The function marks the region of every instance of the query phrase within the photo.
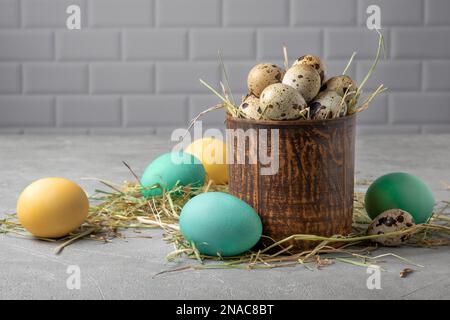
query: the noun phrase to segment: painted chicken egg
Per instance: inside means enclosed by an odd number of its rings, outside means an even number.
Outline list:
[[[193,243],[201,254],[212,256],[233,256],[238,255],[251,249],[259,240],[262,233],[262,225],[260,217],[250,205],[236,197],[226,193],[220,192],[206,192],[194,197],[187,202],[182,209],[180,216],[180,230],[185,239]]]
[[[226,184],[228,181],[228,167],[226,159],[227,159],[227,146],[222,140],[211,137],[205,137],[193,141],[190,145],[185,148],[185,152],[193,155],[200,160],[205,170],[207,179],[213,181],[217,184]]]
[[[247,82],[249,92],[259,98],[263,90],[269,85],[277,83],[281,83],[284,75],[284,70],[276,65],[272,64],[264,63],[255,65],[250,71],[248,75]]]
[[[68,234],[79,227],[87,217],[89,212],[89,201],[83,189],[74,182],[64,178],[53,177],[40,179],[32,183],[23,190],[17,202],[17,212],[18,220],[24,228],[36,237],[51,238],[59,238]]]
[[[203,166],[200,160],[192,154],[184,152],[175,152],[175,151],[160,155],[148,165],[143,174],[140,181],[142,186],[142,195],[146,198],[162,195],[165,191],[169,191],[178,185],[193,188],[200,188],[204,183],[206,174]]]
[[[285,73],[282,83],[290,86],[296,89],[302,96],[305,100],[307,102],[311,101],[318,93],[321,86],[321,82],[319,74],[312,66],[303,64],[299,64],[292,67]]]
[[[379,214],[390,209],[401,209],[410,213],[413,217],[416,224],[426,223],[431,218],[435,204],[435,200],[432,191],[422,180],[415,176],[404,172],[393,172],[382,176],[376,179],[369,187],[365,196],[365,208],[368,214],[371,218],[375,218]]]
[[[411,227],[415,224],[412,215],[405,211],[400,209],[390,209],[378,215],[372,222],[369,226],[367,230],[367,235],[377,235],[389,233],[403,230]],[[378,243],[384,246],[397,246],[405,242],[410,238],[410,234],[402,234],[400,235],[385,237],[374,238],[373,241]]]
[[[307,105],[304,99],[298,91],[289,85],[279,83],[277,84],[273,84],[267,87],[261,94],[260,101],[263,112],[263,118],[269,120],[292,120],[300,118],[300,111],[306,108]]]
[[[316,98],[309,104],[311,118],[316,119],[327,119],[344,116],[347,111],[347,106],[345,102],[339,94],[334,91],[326,91],[318,94]]]

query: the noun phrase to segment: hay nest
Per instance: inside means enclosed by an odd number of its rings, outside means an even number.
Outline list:
[[[164,230],[163,240],[174,246],[174,250],[166,257],[170,261],[186,257],[197,261],[171,271],[188,269],[229,268],[248,269],[275,268],[293,266],[301,264],[309,268],[319,268],[337,262],[348,263],[358,266],[375,266],[383,257],[391,256],[401,260],[405,263],[421,267],[413,262],[391,253],[376,256],[372,254],[378,247],[370,241],[378,237],[389,237],[407,234],[411,235],[405,246],[435,247],[450,245],[450,201],[444,201],[438,204],[432,217],[427,223],[413,226],[400,231],[378,235],[366,235],[367,226],[371,221],[364,209],[364,192],[356,192],[354,198],[353,231],[349,236],[338,235],[331,237],[325,237],[314,235],[296,234],[257,251],[250,251],[235,257],[206,256],[201,254],[193,244],[183,238],[178,223],[181,209],[188,200],[201,193],[215,191],[227,192],[228,187],[210,183],[199,190],[178,186],[162,195],[147,199],[142,196],[140,183],[126,183],[120,186],[103,180],[99,180],[106,190],[97,189],[90,199],[94,204],[90,209],[90,213],[84,224],[74,232],[61,239],[39,239],[45,241],[51,241],[56,243],[55,253],[59,253],[65,247],[80,239],[87,239],[106,242],[125,237],[120,231],[126,229],[131,229],[139,233],[144,229],[153,228],[160,228]],[[13,233],[25,237],[34,238],[24,230],[17,220],[16,214],[12,214],[0,221],[0,233]],[[298,253],[291,253],[289,246],[284,246],[289,240],[302,241],[317,241],[317,245],[314,249]]]

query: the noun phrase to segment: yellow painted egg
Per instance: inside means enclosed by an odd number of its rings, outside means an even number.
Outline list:
[[[189,145],[184,151],[193,155],[200,159],[206,172],[207,178],[214,181],[217,184],[226,184],[228,181],[228,167],[226,161],[226,144],[222,141],[218,139],[210,137],[200,139],[196,140]]]
[[[88,198],[82,188],[72,181],[62,178],[43,178],[32,183],[23,190],[19,197],[17,204],[17,212],[18,218],[23,227],[32,234],[37,237],[52,238],[58,238],[66,235],[80,226],[88,216],[89,204]]]

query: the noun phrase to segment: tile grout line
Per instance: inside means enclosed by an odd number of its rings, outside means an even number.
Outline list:
[[[24,21],[25,19],[23,17],[24,12],[23,7],[24,7],[23,0],[18,0],[19,17],[19,25],[20,29],[24,29]]]
[[[153,0],[151,5],[152,13],[152,28],[156,30],[157,29],[159,28],[159,21],[157,13],[158,7],[158,0]]]
[[[427,11],[426,7],[427,7],[425,2],[427,1],[425,0],[421,0],[421,4],[422,14],[421,13],[422,24],[420,25],[425,26],[426,26],[426,9]]]

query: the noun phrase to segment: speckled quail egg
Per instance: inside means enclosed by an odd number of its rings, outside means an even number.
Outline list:
[[[264,89],[261,94],[260,101],[263,112],[264,119],[273,120],[292,120],[300,118],[300,111],[307,107],[306,101],[304,99],[298,91],[289,85],[279,83],[277,84],[273,84]]]
[[[349,93],[357,90],[357,86],[355,81],[348,76],[346,75],[339,75],[341,76],[336,76],[329,79],[323,84],[320,90],[321,92],[329,90],[337,92],[341,97],[343,97],[348,88],[349,95],[348,93],[346,97],[345,101],[348,105],[350,101],[354,96],[354,94]]]
[[[347,111],[347,106],[345,102],[339,94],[334,91],[326,91],[318,94],[314,99],[309,105],[311,118],[316,119],[326,119],[344,116]]]
[[[298,90],[298,92],[302,95],[306,102],[310,101],[316,96],[319,91],[321,86],[321,82],[320,77],[317,71],[312,66],[303,64],[299,64],[290,68],[286,73],[283,78],[282,83],[290,86]]]
[[[376,217],[369,226],[367,230],[367,235],[376,235],[399,231],[412,227],[415,223],[413,217],[407,212],[403,210],[399,209],[392,209],[385,211]],[[384,246],[397,246],[406,241],[410,238],[410,234],[405,234],[401,235],[376,238],[372,240]]]
[[[255,66],[251,69],[248,75],[247,82],[249,92],[259,98],[263,90],[269,85],[277,83],[281,83],[284,73],[285,73],[283,69],[273,64],[263,63]]]
[[[262,111],[261,107],[260,100],[259,98],[253,95],[249,94],[243,98],[242,102],[239,108],[245,115],[248,119],[251,119],[256,120],[261,119],[261,115]]]
[[[320,58],[316,56],[307,54],[309,55],[304,55],[295,60],[293,64],[293,66],[301,64],[305,64],[314,67],[319,74],[321,79],[321,81],[323,81],[325,76],[325,67]]]

